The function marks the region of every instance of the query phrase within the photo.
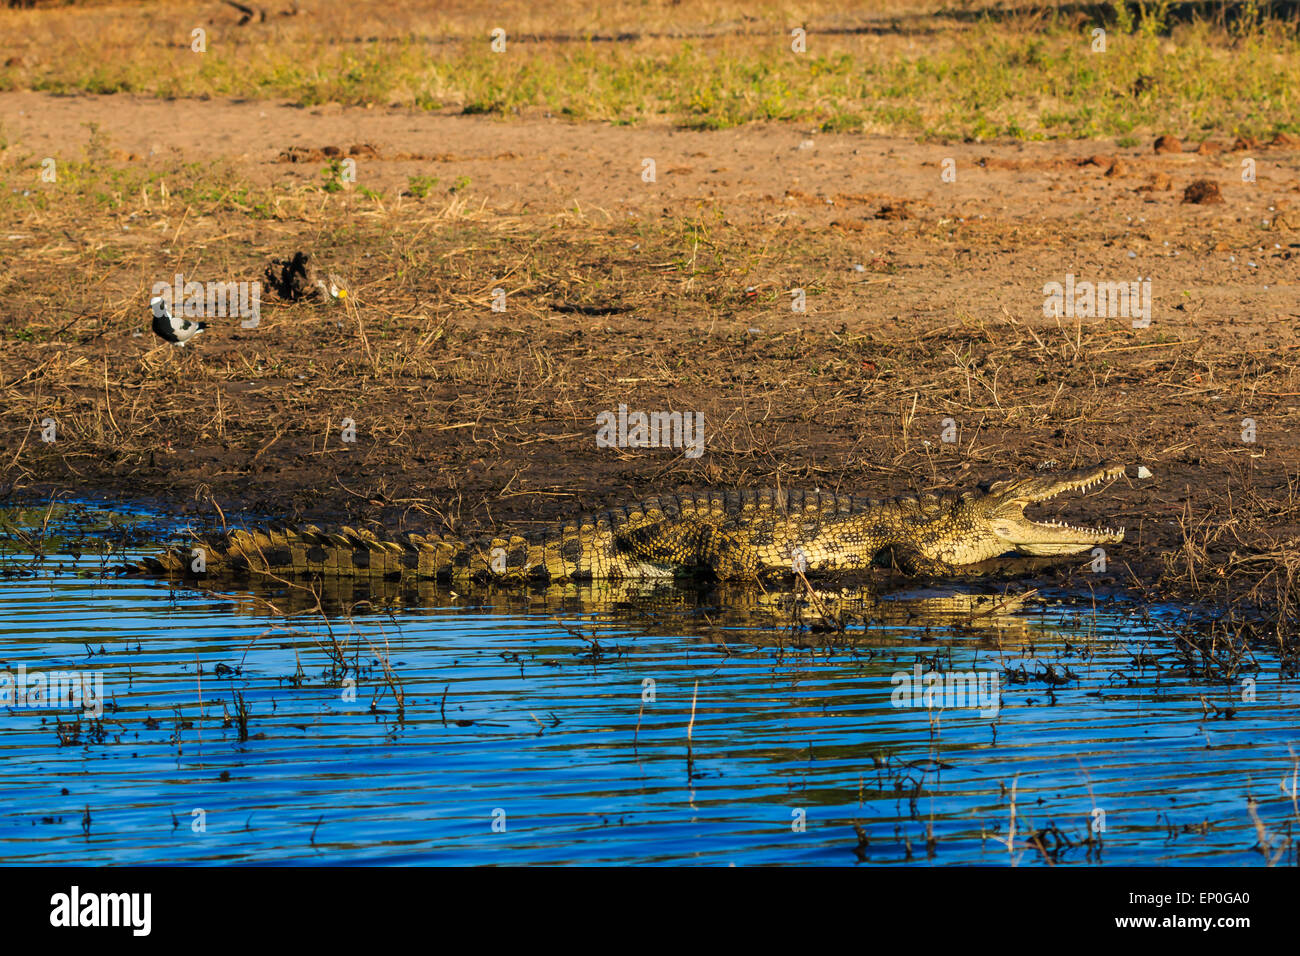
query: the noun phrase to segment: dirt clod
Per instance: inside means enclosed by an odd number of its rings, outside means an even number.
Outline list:
[[[278,297],[286,301],[296,301],[319,298],[321,294],[317,281],[316,271],[311,262],[311,254],[299,251],[294,253],[290,259],[274,260],[266,267],[264,275],[268,284]]]
[[[1201,204],[1215,204],[1224,202],[1218,184],[1212,180],[1201,179],[1193,182],[1185,189],[1182,202],[1186,203]]]
[[[379,158],[380,152],[376,147],[368,143],[354,144],[346,149],[333,145],[327,145],[317,148],[298,146],[288,147],[278,155],[277,162],[288,163],[321,162],[346,156],[374,158]]]

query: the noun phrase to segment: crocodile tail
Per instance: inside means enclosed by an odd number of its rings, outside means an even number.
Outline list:
[[[451,578],[458,569],[471,565],[473,546],[467,542],[430,535],[410,534],[381,539],[368,530],[345,527],[335,534],[309,525],[296,528],[273,528],[265,530],[233,530],[224,535],[197,539],[186,549],[175,548],[142,558],[127,569],[158,574],[186,574],[255,573],[285,577],[312,575],[352,577],[408,575],[423,578]]]
[[[197,539],[187,548],[175,548],[140,559],[126,570],[166,575],[237,574],[255,573],[277,577],[316,575],[331,577],[401,576],[448,581],[479,580],[568,579],[591,576],[600,570],[593,547],[585,547],[575,526],[552,534],[528,539],[520,535],[482,537],[471,541],[432,535],[407,534],[381,539],[368,530],[343,527],[337,534],[309,526],[231,531],[224,535]]]

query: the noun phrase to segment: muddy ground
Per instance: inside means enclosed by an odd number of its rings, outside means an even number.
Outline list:
[[[137,192],[51,193],[42,210],[8,206],[0,233],[0,491],[19,499],[66,495],[146,503],[177,513],[411,527],[449,532],[538,522],[671,489],[783,484],[885,495],[1109,458],[1151,471],[1052,512],[1130,529],[1104,580],[1147,587],[1191,566],[1212,577],[1252,554],[1291,568],[1300,515],[1300,149],[1294,141],[1252,145],[1212,131],[1200,151],[1156,152],[1153,141],[943,144],[770,125],[709,132],[332,107],[305,109],[265,102],[190,101],[0,93],[11,164],[97,153],[89,168],[151,177]],[[282,303],[266,292],[258,328],[221,318],[183,350],[150,335],[149,288],[179,272],[199,281],[259,280],[268,261],[305,249],[347,289],[343,301]],[[1047,318],[1043,285],[1068,276],[1094,281],[1151,280],[1152,322],[1139,329],[1126,317]],[[619,407],[703,413],[704,451],[597,447],[597,415]],[[356,160],[356,182],[322,191],[323,169],[342,157]],[[1187,188],[1200,179],[1216,183],[1222,202],[1187,202]],[[186,176],[214,183],[212,194],[184,194]],[[343,418],[355,422],[356,443],[341,442]],[[806,312],[791,311],[793,289],[805,290]],[[42,441],[42,420],[57,422],[56,441]],[[505,289],[505,312],[493,311],[494,289]]]

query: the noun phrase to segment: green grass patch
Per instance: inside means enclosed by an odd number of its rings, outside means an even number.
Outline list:
[[[864,129],[941,139],[1129,137],[1135,130],[1210,130],[1261,136],[1300,127],[1300,38],[1294,25],[1264,19],[1248,10],[1221,29],[1199,22],[1170,28],[1168,2],[1153,2],[1140,9],[1117,3],[1105,20],[1106,52],[1093,52],[1092,23],[1051,19],[1029,25],[982,20],[941,30],[922,44],[847,35],[810,35],[808,53],[795,55],[781,37],[748,36],[583,44],[512,43],[505,54],[492,53],[486,43],[429,44],[413,39],[345,46],[312,40],[213,44],[205,54],[141,44],[90,59],[81,48],[53,49],[39,67],[0,67],[0,87],[69,92],[138,92],[170,97],[285,97],[298,104],[394,105],[503,117],[537,110],[578,120],[629,124],[665,120],[688,128],[719,129],[766,121],[800,122],[829,132]]]

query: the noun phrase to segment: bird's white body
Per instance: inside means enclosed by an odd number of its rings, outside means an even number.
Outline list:
[[[185,318],[172,316],[163,297],[154,297],[150,303],[153,315],[152,330],[161,338],[175,345],[182,346],[207,327],[203,322],[194,322]]]

